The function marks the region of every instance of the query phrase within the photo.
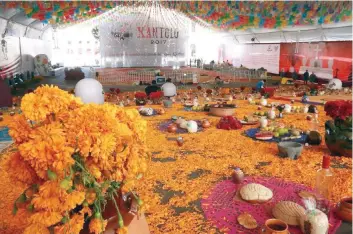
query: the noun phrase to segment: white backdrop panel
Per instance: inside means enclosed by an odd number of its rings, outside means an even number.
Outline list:
[[[22,64],[22,71],[33,71],[34,69],[34,57],[39,54],[44,54],[48,56],[49,60],[51,59],[52,55],[52,46],[50,42],[42,40],[26,38],[20,38],[21,44]]]
[[[262,67],[268,70],[268,72],[275,73],[279,73],[279,68],[280,48],[280,44],[258,44],[250,45],[252,44],[244,45],[239,45],[234,46],[232,55],[228,55],[227,58],[232,57],[233,65],[238,67],[242,65],[248,68],[254,69],[258,69]]]
[[[100,41],[103,66],[133,67],[154,66],[170,66],[170,64],[178,65],[185,61],[185,52],[187,45],[187,33],[180,29],[176,28],[172,28],[165,23],[149,21],[143,26],[133,19],[126,18],[119,22],[108,23],[100,26]]]
[[[8,36],[4,38],[5,41],[6,42],[2,43],[0,54],[0,67],[2,71],[0,71],[0,74],[3,76],[9,77],[11,73],[14,73],[19,72],[20,68],[20,47],[19,38],[17,37]]]

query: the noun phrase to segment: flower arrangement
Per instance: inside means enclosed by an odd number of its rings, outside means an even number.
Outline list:
[[[144,99],[143,100],[147,98],[147,97],[146,93],[141,92],[137,92],[136,94],[135,92],[135,98],[140,100]]]
[[[350,100],[345,101],[343,100],[339,100],[335,101],[330,101],[325,104],[324,109],[327,115],[334,119],[337,119],[343,121],[349,125],[352,125],[352,101]]]
[[[213,93],[212,89],[207,89],[206,92],[207,95],[209,96]]]
[[[202,89],[202,87],[201,86],[197,86],[197,90],[201,91]]]
[[[137,92],[136,94],[135,92],[136,105],[145,105],[146,103],[147,96],[146,93],[141,92]]]
[[[160,104],[163,97],[164,96],[162,91],[156,91],[158,92],[154,92],[150,93],[149,98],[152,100],[154,104]]]
[[[16,181],[24,184],[28,187],[14,202],[13,214],[17,213],[19,209],[27,209],[31,214],[28,220],[28,225],[25,230],[24,234],[43,233],[79,233],[83,228],[85,222],[89,222],[89,232],[94,233],[102,233],[105,229],[107,222],[102,215],[109,201],[114,204],[119,224],[119,231],[126,230],[120,208],[116,201],[121,199],[123,193],[130,192],[134,185],[146,170],[148,156],[145,142],[146,124],[136,110],[126,110],[113,104],[82,104],[81,100],[56,87],[44,86],[37,88],[34,92],[23,96],[21,104],[23,114],[15,116],[9,126],[9,133],[17,146],[18,150],[9,157],[6,165],[9,175]],[[142,202],[135,193],[131,193],[141,207]]]
[[[242,125],[240,121],[232,116],[224,116],[226,117],[222,117],[216,127],[219,129],[228,130],[232,130],[241,129],[242,127]]]

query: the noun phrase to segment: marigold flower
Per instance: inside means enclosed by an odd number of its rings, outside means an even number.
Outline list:
[[[33,93],[27,94],[22,98],[21,108],[25,116],[29,119],[35,121],[44,121],[49,115],[56,114],[62,111],[74,109],[82,105],[82,103],[80,99],[57,87],[53,86],[44,85],[36,89]]]
[[[90,233],[100,234],[104,232],[107,224],[107,221],[102,219],[94,218],[90,221],[89,226]]]
[[[45,226],[37,223],[33,223],[26,227],[26,228],[23,233],[24,234],[50,234],[49,229]]]
[[[84,215],[82,214],[74,214],[69,220],[68,222],[60,226],[55,227],[54,232],[56,234],[66,234],[70,233],[77,234],[83,229],[84,221]]]
[[[37,224],[42,225],[46,227],[48,227],[57,223],[62,219],[62,215],[58,212],[42,211],[35,213],[29,218],[29,222],[33,224]]]
[[[82,204],[85,199],[85,194],[84,192],[74,191],[73,192],[67,195],[63,209],[65,210],[69,210],[73,209],[78,205]]]
[[[117,229],[116,234],[128,234],[128,228],[124,226],[124,227]]]
[[[68,147],[66,141],[65,134],[59,123],[51,123],[53,124],[44,125],[36,128],[30,136],[30,140],[24,143],[19,146],[19,150],[23,158],[33,167],[37,174],[40,178],[45,179],[47,175],[46,176],[46,172],[49,168],[60,176],[58,177],[62,177],[65,169],[74,164],[74,161],[71,156],[74,150],[73,148]]]
[[[25,115],[17,115],[12,118],[12,120],[8,125],[10,129],[9,131],[9,135],[14,139],[15,143],[18,144],[22,143],[28,140],[29,138],[30,132],[31,134],[32,129],[26,120],[24,116]]]
[[[30,166],[21,156],[19,152],[14,152],[7,160],[6,165],[6,169],[11,177],[26,184],[33,184],[37,182],[38,180],[36,173]]]

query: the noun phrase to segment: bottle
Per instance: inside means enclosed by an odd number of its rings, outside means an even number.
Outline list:
[[[311,122],[310,130],[313,131],[318,131],[319,125],[318,116],[317,112],[314,116],[314,117]]]
[[[325,156],[327,155],[323,156],[322,168],[317,171],[316,176],[316,189],[318,193],[322,196],[327,199],[329,199],[331,192],[333,176],[333,173],[331,169],[330,168],[330,156]]]

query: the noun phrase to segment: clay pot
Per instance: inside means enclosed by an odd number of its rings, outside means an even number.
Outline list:
[[[265,223],[265,227],[262,233],[267,234],[288,234],[288,225],[282,221],[278,219],[268,219]]]
[[[339,218],[344,221],[352,223],[352,197],[347,197],[345,198],[344,198],[337,204],[337,208],[336,213]]]
[[[0,116],[0,121],[3,121],[3,116]]]
[[[244,179],[244,175],[242,171],[243,170],[241,170],[238,168],[234,170],[232,174],[232,179],[235,184],[240,184]]]
[[[15,112],[11,111],[10,114],[10,116],[14,116],[15,114]]]
[[[182,137],[178,137],[176,141],[177,141],[178,146],[182,146],[184,142]]]
[[[158,110],[158,114],[162,115],[165,114],[165,110],[162,108]]]
[[[175,133],[177,130],[177,126],[175,124],[172,124],[168,125],[167,131],[170,133]]]
[[[202,123],[202,127],[205,128],[209,128],[211,124],[210,123],[207,119],[205,120],[203,120]]]

